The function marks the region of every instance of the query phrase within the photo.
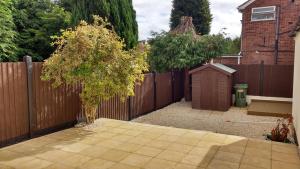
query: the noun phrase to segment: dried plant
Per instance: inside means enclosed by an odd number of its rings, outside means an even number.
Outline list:
[[[281,119],[278,119],[277,122],[276,127],[272,129],[271,133],[267,135],[267,139],[278,142],[293,143],[294,143],[293,135],[292,137],[290,136],[294,134],[290,134],[293,133],[293,118],[291,115],[290,117]]]

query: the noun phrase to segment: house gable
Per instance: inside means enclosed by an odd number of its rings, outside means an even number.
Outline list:
[[[249,0],[243,4],[239,8],[240,12],[242,12],[242,33],[241,37],[242,41],[241,50],[242,53],[241,64],[259,64],[262,62],[269,65],[279,64],[282,65],[294,65],[294,56],[295,44],[293,38],[288,35],[295,33],[290,33],[298,19],[300,11],[300,0],[283,0],[285,1],[277,0],[255,0],[253,1]],[[275,17],[266,19],[254,19],[261,15],[252,15],[255,14],[252,10],[262,8],[276,7]]]
[[[247,7],[254,2],[256,1],[254,0],[249,0],[247,1],[238,7],[238,9],[241,13],[242,11],[243,10]]]

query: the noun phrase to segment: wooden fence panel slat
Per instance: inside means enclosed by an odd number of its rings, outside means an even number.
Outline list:
[[[170,72],[166,73],[164,73],[158,74],[156,76],[156,108],[159,109],[164,107],[172,103],[172,76]]]
[[[3,78],[4,74],[2,68],[3,70],[3,64],[0,64],[0,75],[1,73],[0,82],[0,117],[1,115],[0,122],[0,143],[4,141],[5,139],[6,141],[6,138],[5,133],[7,129],[6,130],[5,121],[5,113],[4,115],[5,110],[4,103],[4,99],[6,99],[6,97],[4,95],[4,82]]]
[[[8,139],[12,138],[12,131],[11,120],[9,105],[9,101],[11,96],[10,95],[8,91],[9,91],[9,82],[8,77],[11,77],[8,74],[8,63],[7,63],[3,65],[3,70],[4,74],[3,79],[5,85],[4,86],[4,97],[5,95],[4,103],[5,111],[4,109],[5,119],[5,126],[7,127],[6,134],[6,138]]]
[[[179,102],[184,96],[184,75],[182,71],[175,71],[174,74],[174,83],[173,87],[174,87],[173,91],[174,95],[174,100],[175,102]]]

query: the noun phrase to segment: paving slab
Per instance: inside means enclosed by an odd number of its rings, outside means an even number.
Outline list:
[[[228,169],[300,169],[300,160],[298,155],[296,146],[243,137],[215,133],[207,131],[202,131],[161,126],[105,119],[98,119],[94,125],[82,128],[75,128],[69,129],[0,149],[0,169]]]

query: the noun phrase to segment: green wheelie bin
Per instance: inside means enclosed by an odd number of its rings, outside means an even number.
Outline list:
[[[246,84],[237,84],[234,86],[235,90],[235,106],[240,107],[247,107],[247,93],[248,85]]]

